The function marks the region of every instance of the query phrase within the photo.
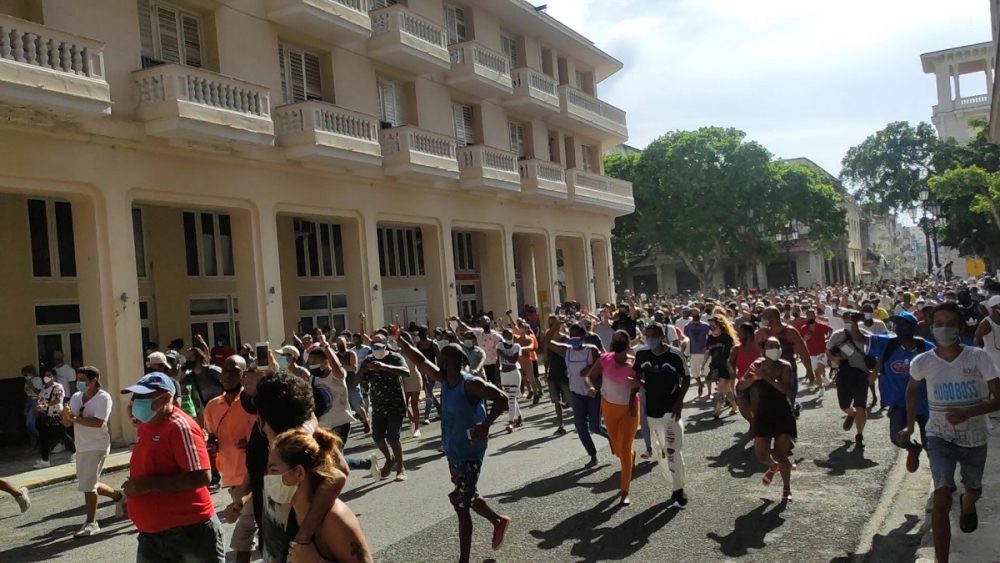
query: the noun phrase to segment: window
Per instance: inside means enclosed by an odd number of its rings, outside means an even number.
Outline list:
[[[145,237],[143,225],[143,217],[141,208],[133,207],[132,212],[133,233],[137,274],[137,278],[144,279],[148,277],[148,270],[145,251]]]
[[[501,44],[503,53],[509,61],[511,69],[517,68],[521,66],[517,45],[517,40],[514,38],[505,34],[501,34]]]
[[[473,234],[468,232],[453,232],[453,247],[455,266],[456,271],[463,272],[475,272],[476,268],[474,256]]]
[[[476,284],[457,284],[457,295],[459,316],[464,319],[468,320],[476,317],[479,313],[478,292]]]
[[[397,4],[397,0],[370,0],[370,10],[375,10],[388,7]]]
[[[37,199],[27,199],[27,208],[29,232],[33,277],[45,278],[76,277],[76,264],[72,209],[71,204],[67,202]]]
[[[167,3],[138,0],[138,7],[143,58],[143,66],[159,63],[177,63],[199,68],[203,66],[204,56],[202,45],[202,24],[201,17],[194,13],[180,9]]]
[[[594,91],[592,76],[590,72],[576,70],[575,75],[576,84],[578,88],[588,94],[593,95]]]
[[[309,100],[322,100],[321,60],[319,55],[291,47],[283,44],[279,44],[279,61],[282,89],[285,104],[301,102]]]
[[[150,298],[143,298],[139,300],[139,305],[142,345],[145,347],[147,343],[156,341],[156,335],[153,327],[152,316],[152,304]]]
[[[524,145],[524,127],[521,123],[513,122],[509,122],[510,151],[520,158],[525,158]]]
[[[230,215],[211,212],[184,211],[183,216],[187,272],[189,276],[213,277],[234,275],[234,266]]]
[[[475,139],[473,121],[473,110],[472,106],[461,104],[453,104],[453,115],[455,130],[455,135],[458,147],[464,147],[470,145],[475,144]]]
[[[582,165],[582,169],[588,172],[595,173],[597,172],[594,163],[593,152],[594,148],[589,145],[581,145]]]
[[[343,294],[318,294],[314,295],[303,295],[299,297],[300,311],[299,331],[303,334],[311,333],[318,328],[326,330],[331,329],[338,333],[347,328],[347,296]]]
[[[445,13],[445,23],[447,33],[448,43],[450,45],[466,41],[466,24],[465,13],[463,9],[455,6],[445,5],[444,9]]]
[[[421,229],[384,228],[380,227],[378,231],[378,241],[380,264],[380,275],[386,277],[424,276],[424,261],[422,253]]]
[[[201,335],[211,346],[220,338],[224,338],[233,346],[237,346],[241,341],[239,332],[238,313],[238,299],[231,296],[217,296],[215,297],[194,298],[190,300],[191,335],[193,343],[195,335]]]
[[[302,219],[294,219],[293,223],[295,240],[297,276],[317,278],[326,277],[344,277],[343,246],[340,224],[316,222]]]
[[[80,311],[78,303],[60,303],[35,305],[34,311],[36,330],[36,351],[39,365],[52,366],[52,356],[54,351],[61,351],[64,355],[64,361],[70,364],[78,360],[82,362],[82,342],[80,326]]]
[[[382,122],[390,127],[395,127],[400,125],[400,121],[398,97],[398,83],[378,76],[377,81],[380,112],[380,118]]]

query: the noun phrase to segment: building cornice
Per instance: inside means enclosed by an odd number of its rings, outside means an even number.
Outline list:
[[[992,41],[950,48],[921,54],[922,69],[924,73],[931,73],[935,72],[935,65],[939,63],[964,62],[986,58],[988,59],[993,55],[995,50]]]

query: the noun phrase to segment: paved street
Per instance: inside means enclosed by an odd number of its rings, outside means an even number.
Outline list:
[[[865,452],[856,452],[850,434],[842,432],[833,390],[820,399],[813,391],[802,396],[805,408],[799,426],[800,440],[793,454],[800,467],[793,475],[794,502],[780,505],[780,479],[769,489],[759,484],[762,470],[750,455],[749,443],[740,438],[746,424],[736,416],[713,422],[707,402],[688,402],[685,445],[690,503],[685,510],[661,508],[670,492],[653,463],[638,464],[633,485],[633,506],[617,509],[617,463],[603,446],[599,468],[585,472],[582,448],[573,432],[561,437],[552,437],[552,409],[550,405],[526,408],[526,426],[512,435],[494,435],[484,469],[480,490],[494,507],[514,518],[505,546],[498,554],[489,549],[489,529],[478,519],[472,560],[518,561],[726,561],[832,561],[853,554],[862,532],[879,503],[883,486],[898,453],[886,441],[887,421],[880,417],[870,421]],[[359,516],[377,561],[422,562],[453,561],[457,552],[456,520],[446,498],[451,486],[434,425],[425,428],[423,439],[405,444],[410,479],[407,483],[375,482],[361,473],[351,476],[344,498]],[[8,497],[0,503],[0,560],[7,562],[54,560],[71,561],[126,561],[134,559],[134,531],[128,523],[113,521],[110,503],[99,512],[104,535],[83,541],[70,538],[82,519],[81,498],[73,482],[35,491],[33,510],[21,517]],[[913,560],[921,512],[901,517],[892,533],[875,537],[876,561]],[[106,477],[115,486],[124,479],[123,471]],[[217,507],[225,502],[225,494],[217,494]]]

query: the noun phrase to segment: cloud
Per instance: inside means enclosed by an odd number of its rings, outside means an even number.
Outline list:
[[[920,53],[989,40],[989,4],[982,0],[950,0],[943,8],[940,0],[841,0],[835,3],[812,0],[548,0],[548,12],[594,41],[597,45],[623,61],[625,69],[599,85],[599,96],[629,112],[630,143],[640,147],[667,131],[711,125],[737,126],[781,157],[808,156],[835,174],[847,149],[893,120],[930,121],[931,106],[936,103],[934,77],[921,73]]]

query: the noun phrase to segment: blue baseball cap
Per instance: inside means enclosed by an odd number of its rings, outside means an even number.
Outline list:
[[[172,379],[166,374],[159,372],[153,372],[144,376],[135,384],[122,390],[122,394],[132,393],[142,395],[150,394],[159,391],[166,391],[176,395],[176,390]]]
[[[918,325],[918,321],[916,317],[911,313],[907,311],[902,311],[897,315],[892,316],[889,320],[894,323],[898,323],[900,321],[904,321],[909,323],[914,326]]]

